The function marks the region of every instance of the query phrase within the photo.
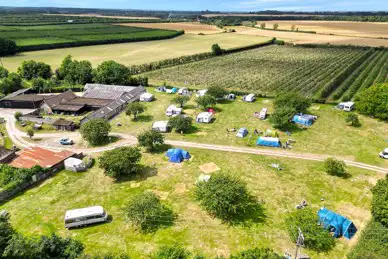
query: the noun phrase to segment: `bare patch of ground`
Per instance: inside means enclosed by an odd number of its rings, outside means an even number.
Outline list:
[[[199,166],[200,170],[206,174],[208,174],[221,170],[214,162],[209,162],[211,163],[204,164]]]

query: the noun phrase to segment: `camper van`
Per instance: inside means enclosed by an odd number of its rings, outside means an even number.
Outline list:
[[[267,108],[263,108],[260,113],[259,115],[259,119],[263,120],[266,119],[267,113],[268,108],[267,110]]]
[[[176,116],[181,114],[183,109],[181,108],[179,108],[174,105],[170,105],[167,109],[166,111],[166,115],[170,117],[172,116]]]
[[[199,113],[196,119],[196,122],[199,123],[210,123],[212,121],[213,117],[213,113],[211,112],[201,112],[203,113]]]
[[[102,206],[94,206],[92,207],[83,208],[79,209],[75,209],[66,211],[64,220],[65,224],[65,227],[69,229],[75,227],[79,227],[92,224],[103,222],[107,221],[108,217],[108,215]]]
[[[340,110],[348,111],[348,112],[353,110],[354,108],[354,102],[341,102],[343,103],[339,103],[337,106],[337,108],[342,109]]]
[[[386,148],[381,152],[380,152],[379,156],[384,159],[388,159],[388,148]]]
[[[248,94],[250,95],[243,96],[242,100],[245,102],[254,102],[256,99],[255,94]]]

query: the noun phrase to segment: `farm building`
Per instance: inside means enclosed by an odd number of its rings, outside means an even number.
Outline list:
[[[245,128],[240,128],[237,133],[236,136],[236,137],[243,138],[247,135],[248,135],[248,130]]]
[[[10,162],[16,156],[16,152],[14,150],[10,150],[5,148],[1,146],[0,147],[0,164],[4,164]]]
[[[62,118],[58,119],[59,120],[54,121],[53,126],[56,130],[69,131],[74,131],[75,127],[75,123],[72,121],[66,120]]]
[[[85,163],[81,160],[77,158],[72,157],[68,157],[64,162],[65,169],[71,171],[75,172],[79,172],[86,171],[87,169],[87,167]]]
[[[206,89],[202,89],[204,90],[198,90],[196,94],[197,97],[201,97],[205,95],[206,94],[208,90]]]
[[[281,144],[279,138],[269,137],[259,137],[256,143],[256,145],[272,147],[281,147]]]
[[[256,98],[255,94],[248,94],[250,95],[243,96],[242,101],[247,102],[253,102],[257,99]]]
[[[5,108],[10,108],[29,109],[38,109],[43,102],[43,101],[52,97],[52,96],[43,95],[27,94],[21,94],[19,95],[13,95],[7,96],[0,100],[0,107]]]
[[[164,133],[169,131],[170,130],[168,125],[168,121],[157,121],[153,123],[152,128],[154,130]]]
[[[176,107],[176,105],[170,105],[166,110],[166,115],[170,117],[171,116],[176,116],[181,114],[183,109],[181,108]]]
[[[311,126],[317,118],[316,116],[305,114],[297,114],[293,116],[292,122],[302,125],[307,126]]]
[[[319,221],[322,226],[326,229],[331,230],[329,231],[334,232],[334,237],[339,237],[343,236],[348,239],[350,239],[354,236],[357,231],[357,229],[353,223],[353,222],[346,218],[334,212],[327,209],[327,208],[323,207],[318,211]]]
[[[143,102],[150,102],[154,100],[154,95],[149,93],[144,93],[140,95],[140,101]]]
[[[196,122],[201,123],[211,123],[211,122],[213,118],[213,113],[209,112],[201,112],[201,114],[200,112],[196,118]]]
[[[182,149],[176,148],[172,148],[174,149],[169,149],[166,154],[166,155],[169,159],[169,162],[176,163],[180,163],[191,158],[191,156],[188,151]]]

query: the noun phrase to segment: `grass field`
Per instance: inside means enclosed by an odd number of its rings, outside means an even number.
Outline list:
[[[51,16],[56,16],[75,17],[92,17],[105,18],[124,19],[145,20],[160,20],[160,18],[155,17],[137,16],[139,17],[133,16],[117,16],[107,15],[103,15],[91,13],[89,14],[44,14],[42,15]]]
[[[305,199],[314,210],[318,210],[323,205],[350,218],[360,231],[370,218],[369,210],[371,198],[370,188],[380,176],[360,169],[349,168],[348,172],[352,175],[350,179],[335,178],[324,174],[322,163],[280,159],[271,159],[253,155],[238,154],[228,155],[218,152],[190,149],[192,160],[178,165],[168,163],[163,154],[155,155],[145,154],[142,163],[145,167],[143,174],[116,182],[107,177],[96,167],[85,173],[60,172],[59,174],[1,206],[10,213],[12,226],[25,235],[55,233],[65,236],[70,236],[85,243],[87,253],[93,255],[127,253],[133,258],[145,258],[161,245],[178,243],[195,253],[202,253],[212,259],[216,255],[225,255],[256,246],[269,246],[280,254],[294,249],[294,245],[290,240],[285,229],[284,219],[287,212],[294,210],[296,204]],[[200,174],[198,166],[213,161],[223,170],[242,178],[248,183],[248,188],[257,199],[264,204],[264,212],[259,219],[249,214],[253,221],[247,225],[228,226],[213,218],[203,211],[193,199],[193,189],[195,181]],[[124,220],[123,210],[130,197],[147,190],[154,190],[167,199],[163,200],[178,216],[173,227],[159,230],[154,234],[140,234]],[[98,204],[103,206],[112,217],[112,222],[69,231],[64,228],[63,221],[64,214],[67,209],[89,206]],[[327,254],[317,254],[311,251],[301,250],[314,258],[343,258],[357,240],[357,236],[351,241],[339,240],[334,250]],[[270,163],[281,163],[285,170],[278,171],[270,167]]]
[[[315,124],[306,130],[295,128],[290,137],[279,131],[280,140],[286,141],[290,138],[296,140],[291,151],[309,153],[333,155],[351,159],[361,162],[388,167],[388,161],[378,158],[378,153],[387,147],[388,129],[387,124],[361,115],[360,120],[363,126],[359,128],[350,127],[346,125],[345,120],[346,113],[337,110],[331,105],[322,105],[314,104],[310,109],[311,113],[319,117]],[[253,117],[254,112],[258,112],[265,107],[269,109],[269,114],[273,113],[272,99],[260,99],[253,103],[247,103],[239,101],[218,104],[214,122],[210,124],[194,124],[195,128],[192,133],[183,135],[176,133],[167,133],[166,138],[170,139],[226,145],[247,146],[253,147],[258,137],[253,134],[254,129],[265,131],[272,128],[268,119],[263,121]],[[123,113],[111,122],[113,132],[119,132],[136,135],[143,130],[149,129],[154,121],[163,120],[168,120],[165,111],[174,95],[170,95],[162,93],[155,93],[147,89],[156,95],[157,101],[150,103],[146,103],[148,110],[135,122]],[[235,137],[235,133],[227,133],[226,129],[238,128],[245,127],[249,130],[249,135],[243,139]],[[184,112],[194,118],[201,110],[195,108],[194,97],[185,107]],[[116,126],[117,122],[122,123],[121,127]]]
[[[292,25],[295,25],[301,31],[314,31],[318,33],[330,34],[350,36],[370,37],[375,38],[388,38],[388,27],[386,23],[360,22],[334,21],[305,21],[301,20],[291,21],[280,21],[258,21],[258,24],[265,22],[267,28],[273,28],[273,24],[277,23],[279,25],[279,29],[290,30]]]
[[[75,59],[82,60],[89,60],[95,66],[106,60],[114,60],[125,65],[142,64],[165,59],[182,56],[206,52],[210,51],[211,45],[215,43],[220,44],[225,49],[249,45],[270,40],[266,37],[259,37],[248,35],[240,35],[228,33],[223,34],[209,35],[202,36],[198,35],[185,35],[172,39],[160,41],[140,42],[109,45],[104,45],[70,48],[29,52],[19,53],[15,56],[2,58],[3,66],[12,71],[16,71],[24,60],[29,60],[42,61],[51,65],[53,69],[57,69],[65,56],[71,54]]]
[[[186,34],[200,34],[198,33],[207,34],[211,34],[223,32],[223,30],[214,25],[209,25],[197,23],[192,23],[186,22],[188,23],[139,23],[121,24],[119,25],[126,26],[131,26],[145,28],[159,29],[176,30],[184,30]]]
[[[342,71],[360,59],[366,59],[366,50],[335,48],[302,48],[278,46],[272,46],[263,48],[252,50],[192,63],[154,71],[146,74],[155,83],[165,82],[178,86],[184,83],[190,86],[199,87],[206,87],[214,85],[221,85],[231,90],[249,91],[269,95],[292,90],[307,96],[319,98],[328,96],[336,89],[337,85],[333,86],[323,97],[321,93],[330,84],[332,80],[341,75]],[[380,83],[387,80],[388,71],[383,66],[387,59],[387,51],[380,50],[374,53],[372,58],[365,63],[375,67],[377,74],[370,81],[365,83],[365,87],[372,85],[381,71]],[[351,99],[359,88],[358,86],[350,97]]]

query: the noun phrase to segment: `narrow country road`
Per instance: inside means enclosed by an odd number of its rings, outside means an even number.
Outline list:
[[[62,150],[64,149],[76,152],[91,153],[97,153],[113,149],[118,147],[132,145],[136,145],[137,141],[136,137],[127,134],[113,133],[110,135],[120,137],[121,140],[117,142],[105,147],[85,148],[81,148],[73,146],[62,146],[58,145],[58,139],[64,136],[71,138],[80,138],[80,134],[76,132],[56,133],[51,133],[37,134],[33,137],[44,139],[57,139],[54,141],[43,143],[33,143],[26,140],[26,133],[22,132],[16,128],[14,116],[12,114],[1,115],[7,119],[6,126],[7,131],[11,139],[15,145],[23,148],[25,147],[38,146],[44,148],[55,150]],[[279,157],[308,160],[313,161],[322,161],[331,156],[327,155],[321,155],[305,153],[299,153],[288,150],[276,149],[251,148],[209,144],[181,141],[167,140],[164,142],[169,145],[190,148],[194,148],[237,153],[253,154],[258,155]],[[336,158],[343,160],[347,165],[383,173],[388,175],[388,168],[381,167],[357,162],[347,159]]]

